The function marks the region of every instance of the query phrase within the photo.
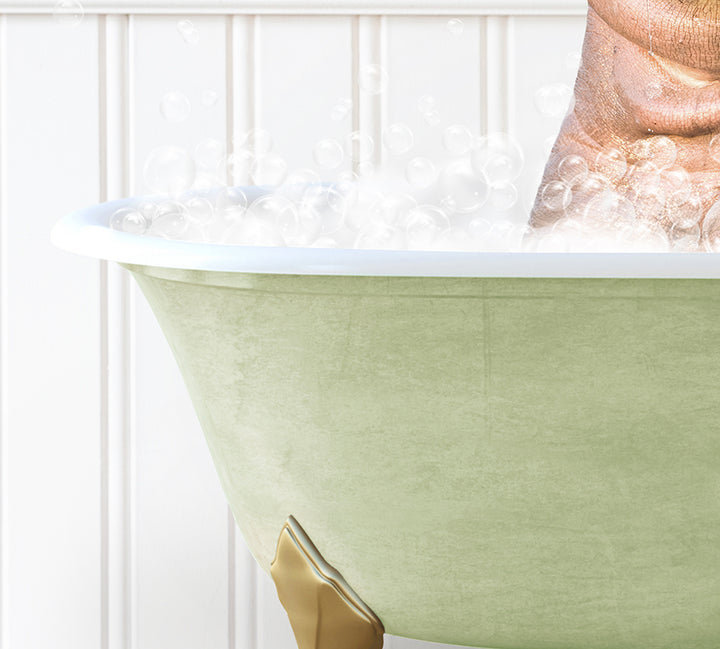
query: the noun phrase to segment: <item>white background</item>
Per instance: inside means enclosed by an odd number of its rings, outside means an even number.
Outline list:
[[[293,649],[295,642],[270,580],[253,564],[229,514],[201,432],[169,350],[142,296],[118,266],[54,250],[49,243],[49,229],[62,214],[97,202],[145,192],[141,170],[148,152],[160,143],[194,147],[206,137],[231,144],[232,134],[261,126],[270,130],[291,168],[312,166],[311,145],[323,137],[343,138],[355,128],[377,136],[385,123],[404,121],[417,130],[420,154],[438,156],[441,127],[461,122],[477,133],[509,129],[525,145],[528,165],[521,194],[531,201],[548,141],[560,123],[537,112],[533,95],[544,84],[574,81],[573,54],[581,48],[585,6],[578,0],[478,0],[474,2],[281,2],[175,1],[86,3],[86,15],[78,27],[61,26],[53,17],[53,1],[0,2],[0,601],[0,649]],[[359,94],[353,75],[367,63],[381,63],[389,73],[389,89],[377,98]],[[190,117],[178,125],[163,120],[158,107],[166,91],[183,91],[193,105]],[[415,104],[426,93],[436,97],[442,125],[434,129],[422,121]],[[341,122],[329,119],[333,107],[342,96],[356,100],[353,114]],[[191,19],[201,37],[195,46],[185,42],[176,27],[179,19]],[[387,648],[419,649],[428,643],[387,637]],[[453,16],[463,16],[463,34],[452,35],[445,26]],[[200,102],[202,90],[218,92],[218,102],[209,108]]]

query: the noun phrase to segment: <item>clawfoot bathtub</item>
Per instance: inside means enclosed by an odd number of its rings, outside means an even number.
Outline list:
[[[244,248],[143,238],[109,230],[108,216],[125,203],[116,202],[82,211],[65,218],[54,232],[55,243],[69,250],[118,261],[131,271],[151,305],[173,350],[200,419],[225,492],[245,541],[263,569],[271,570],[302,648],[381,647],[383,633],[476,647],[524,649],[715,649],[720,646],[720,388],[720,262],[715,254],[492,254]]]

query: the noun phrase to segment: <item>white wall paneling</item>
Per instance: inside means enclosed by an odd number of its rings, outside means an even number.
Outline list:
[[[96,648],[100,637],[101,527],[101,452],[98,431],[101,414],[100,369],[100,262],[67,255],[50,246],[49,230],[60,214],[99,200],[98,82],[98,17],[90,16],[75,30],[60,29],[51,16],[39,16],[11,16],[4,18],[3,133],[3,361],[4,365],[3,442],[3,557],[3,649],[46,647]]]
[[[564,84],[573,87],[577,69],[577,58],[582,48],[584,20],[580,17],[558,17],[534,16],[514,18],[514,54],[508,58],[508,78],[512,78],[512,104],[508,111],[512,116],[513,132],[524,147],[526,155],[526,166],[519,189],[525,206],[529,210],[532,204],[537,186],[540,181],[547,156],[561,125],[563,117],[550,117],[539,112],[536,106],[536,94],[539,89],[550,84]]]
[[[584,0],[452,0],[445,2],[434,0],[337,0],[330,2],[326,0],[97,0],[84,0],[83,5],[86,13],[105,14],[163,14],[167,15],[190,14],[237,14],[326,15],[333,14],[356,15],[435,15],[439,14],[462,15],[583,15],[588,7]],[[1,0],[0,13],[48,13],[51,4],[43,0]]]
[[[135,293],[135,340],[134,351],[136,396],[135,455],[136,595],[134,638],[136,649],[215,647],[228,647],[228,556],[227,509],[205,442],[172,355],[144,298],[139,291]],[[155,147],[165,145],[182,146],[192,153],[206,138],[226,143],[226,18],[219,16],[189,16],[199,33],[197,44],[187,44],[177,29],[177,19],[155,16],[137,16],[131,20],[132,66],[132,117],[134,193],[148,191],[141,174],[146,158]],[[166,92],[180,92],[190,100],[191,111],[187,120],[177,123],[163,119],[159,107]],[[202,101],[203,91],[217,92],[218,100],[207,106]]]
[[[556,133],[560,120],[544,117],[535,109],[535,92],[548,83],[573,83],[575,58],[567,56],[581,47],[585,3],[578,0],[370,1],[270,0],[266,2],[178,0],[85,2],[85,17],[77,28],[62,26],[52,18],[52,1],[0,2],[0,649],[293,649],[292,632],[268,576],[255,565],[231,518],[198,423],[171,353],[145,300],[119,266],[77,257],[52,249],[48,239],[50,227],[64,213],[91,203],[147,192],[142,171],[149,153],[159,145],[181,146],[192,152],[205,139],[217,140],[231,154],[251,129],[267,128],[290,169],[317,168],[312,155],[313,144],[324,137],[344,142],[354,129],[372,136],[376,144],[373,162],[403,170],[407,157],[392,157],[380,146],[383,127],[396,121],[408,124],[418,136],[414,154],[442,160],[442,127],[464,123],[476,134],[508,129],[524,143],[529,161],[521,193],[530,202],[544,161],[545,141]],[[187,120],[173,124],[162,117],[159,104],[168,90],[187,95],[192,109]],[[358,91],[358,75],[368,65],[381,64],[390,76],[386,92],[374,96]],[[423,95],[435,96],[440,124],[428,125],[416,107]],[[197,44],[186,43],[177,29],[179,19],[190,19],[199,31]],[[442,648],[438,645],[387,637],[388,649]],[[239,184],[248,182],[248,168],[234,167],[235,174],[205,168]],[[329,118],[340,99],[352,100],[353,110],[343,120]],[[462,16],[463,33],[453,35],[446,27],[448,18]],[[202,101],[208,91],[217,94],[216,102]]]
[[[8,380],[9,376],[7,358],[8,343],[7,300],[7,250],[7,147],[3,145],[7,137],[6,115],[7,109],[6,93],[7,87],[7,56],[6,52],[7,34],[7,17],[0,14],[0,648],[9,647],[9,635],[7,619],[9,580],[9,522],[8,518],[9,502],[8,484],[9,470],[9,455]]]

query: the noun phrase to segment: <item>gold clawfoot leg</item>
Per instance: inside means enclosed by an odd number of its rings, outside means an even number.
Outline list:
[[[271,575],[275,583],[279,598],[288,615],[299,649],[382,649],[384,627],[372,611],[354,592],[339,573],[325,561],[297,521],[291,515],[283,527],[278,540],[276,554],[271,566]]]

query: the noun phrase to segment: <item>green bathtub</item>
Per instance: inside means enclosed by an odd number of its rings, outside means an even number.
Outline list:
[[[131,246],[136,237],[108,231],[97,208],[74,217],[54,239],[63,247],[120,261],[136,278],[168,338],[195,406],[225,492],[245,541],[262,568],[269,571],[284,522],[292,514],[321,553],[381,621],[387,633],[425,640],[479,647],[520,649],[712,649],[720,647],[720,265],[715,255],[497,255],[304,250],[231,251],[228,247],[158,241]]]

